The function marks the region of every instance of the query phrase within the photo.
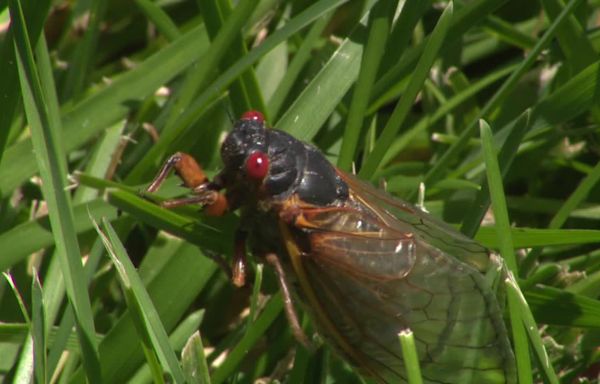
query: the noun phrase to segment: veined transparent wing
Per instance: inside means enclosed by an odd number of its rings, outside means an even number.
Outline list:
[[[398,332],[408,328],[414,333],[423,377],[427,383],[516,383],[515,363],[499,303],[503,298],[500,281],[505,272],[501,261],[479,244],[409,204],[396,199],[346,174],[341,174],[351,190],[351,199],[341,207],[303,208],[301,218],[286,236],[302,236],[304,241],[287,241],[288,250],[305,298],[309,302],[324,336],[364,373],[383,383],[405,382],[406,376],[398,336]],[[299,249],[293,244],[304,244],[305,249]]]

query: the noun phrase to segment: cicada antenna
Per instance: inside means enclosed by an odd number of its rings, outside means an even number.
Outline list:
[[[233,114],[233,113],[230,108],[228,108],[222,104],[221,105],[222,109],[223,107],[224,112],[228,117],[231,124],[233,125],[237,119],[235,117]]]

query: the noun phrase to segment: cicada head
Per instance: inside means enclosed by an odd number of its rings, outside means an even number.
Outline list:
[[[348,194],[347,186],[338,176],[335,169],[317,149],[296,139],[285,132],[267,128],[264,118],[259,112],[251,111],[246,113],[236,123],[222,144],[221,152],[224,168],[220,175],[223,187],[243,192],[242,199],[263,200],[274,200],[283,199],[295,194],[305,202],[322,205],[331,204],[337,200],[346,198]]]
[[[264,191],[264,182],[268,179],[271,166],[269,154],[269,133],[264,118],[259,112],[252,111],[246,113],[235,123],[233,128],[224,141],[221,147],[221,156],[224,164],[224,168],[220,175],[224,188],[231,189],[242,191],[244,200],[254,198],[259,191]]]
[[[232,175],[245,176],[250,180],[253,179],[259,181],[267,175],[269,166],[268,159],[268,144],[266,124],[262,115],[257,112],[252,112],[252,114],[247,113],[239,120],[235,124],[231,132],[228,134],[221,147],[221,156],[225,166],[225,172]]]

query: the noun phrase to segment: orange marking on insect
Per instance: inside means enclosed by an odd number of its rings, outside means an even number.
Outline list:
[[[214,193],[215,199],[214,201],[204,206],[204,211],[207,215],[215,217],[222,216],[229,208],[227,200],[225,196],[220,193],[216,192]]]
[[[207,182],[208,179],[204,172],[196,160],[189,155],[180,151],[177,155],[179,156],[179,160],[177,162],[174,166],[175,169],[183,181],[185,185],[189,188],[194,188]]]
[[[302,253],[293,238],[285,222],[279,221],[280,230],[294,270],[298,276],[298,280],[303,291],[315,312],[316,316],[321,320],[321,324],[327,329],[328,334],[332,336],[341,349],[357,364],[362,360],[360,353],[354,349],[348,343],[344,337],[339,331],[323,309],[315,291],[309,282],[307,274],[302,262]],[[363,369],[375,377],[377,377],[377,373],[373,371],[370,367],[364,366]]]

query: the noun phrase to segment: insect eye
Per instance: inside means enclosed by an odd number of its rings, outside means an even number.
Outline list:
[[[249,155],[246,161],[246,172],[249,177],[256,180],[260,180],[264,179],[268,172],[269,168],[269,160],[268,155],[264,153],[259,151],[255,151]]]
[[[255,110],[251,110],[244,113],[241,118],[243,120],[252,120],[260,122],[264,122],[265,119],[263,114],[260,112]]]

